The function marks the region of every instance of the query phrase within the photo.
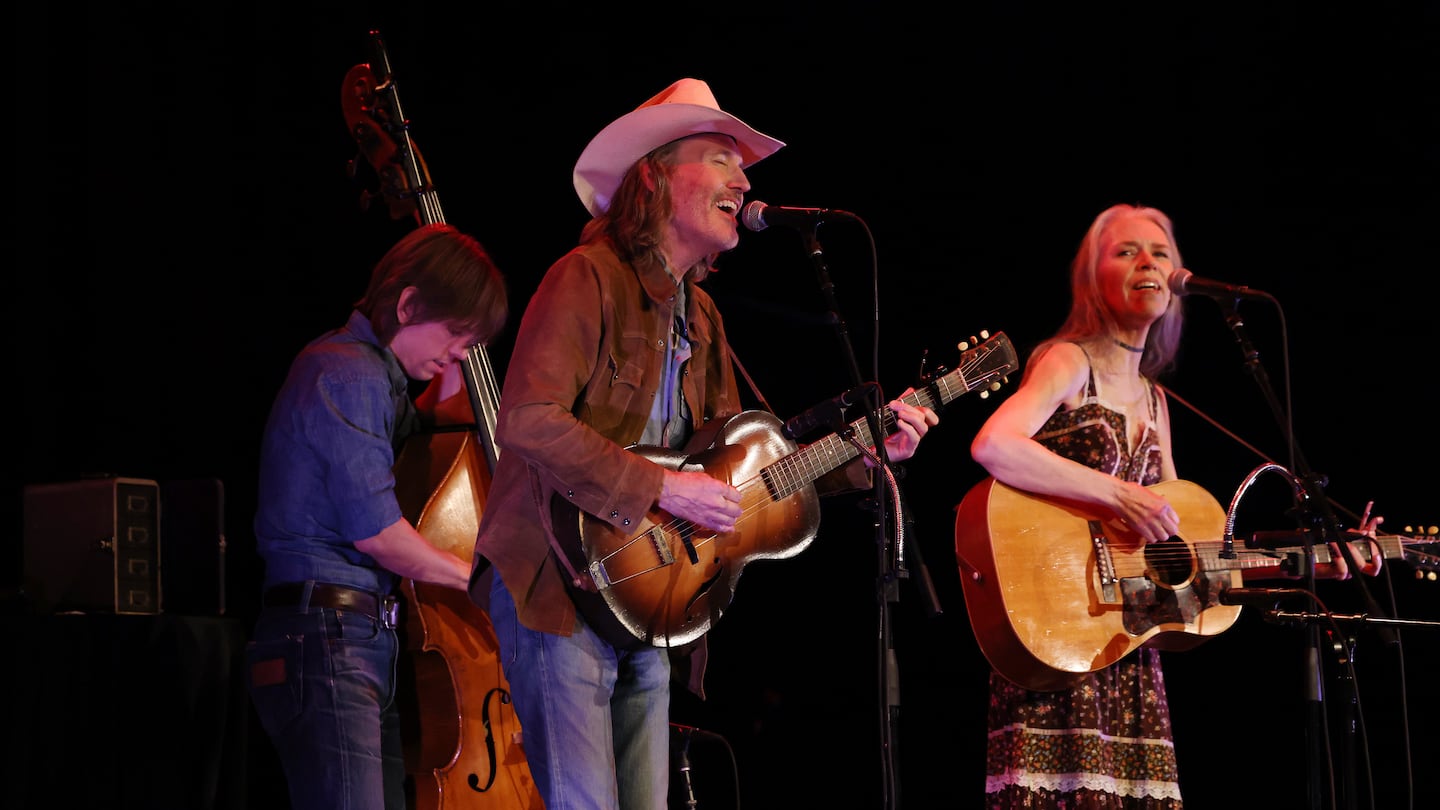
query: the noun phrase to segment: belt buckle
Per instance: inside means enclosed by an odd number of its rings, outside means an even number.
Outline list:
[[[393,596],[384,596],[381,601],[379,618],[384,629],[394,629],[398,627],[399,611],[400,604],[398,598]]]

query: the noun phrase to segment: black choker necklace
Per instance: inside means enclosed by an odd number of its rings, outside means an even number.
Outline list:
[[[1117,338],[1111,337],[1115,344],[1124,349],[1134,353],[1144,353],[1144,347],[1136,347],[1124,342]]]

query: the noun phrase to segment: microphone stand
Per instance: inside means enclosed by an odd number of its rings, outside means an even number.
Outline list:
[[[878,398],[879,386],[873,386],[866,394],[866,416],[870,434],[874,441],[877,466],[873,473],[873,485],[877,557],[878,653],[881,658],[879,694],[884,696],[883,714],[881,718],[881,746],[885,807],[894,810],[899,807],[899,788],[896,776],[896,727],[899,711],[898,663],[894,653],[889,603],[898,601],[897,570],[890,550],[886,484],[892,480]],[[845,355],[853,387],[864,382],[835,293],[817,233],[818,222],[807,232],[802,232],[806,250],[814,267],[821,292],[829,312],[828,319],[834,328]]]
[[[1238,311],[1239,295],[1228,298],[1216,298],[1242,352],[1246,369],[1256,382],[1270,408],[1290,452],[1297,474],[1294,478],[1298,518],[1304,527],[1303,556],[1305,588],[1312,594],[1316,592],[1315,575],[1316,559],[1312,534],[1321,535],[1321,542],[1332,542],[1344,550],[1344,537],[1323,493],[1324,479],[1308,468],[1285,414],[1256,351],[1244,329],[1244,323]],[[1308,638],[1305,660],[1307,707],[1307,747],[1309,758],[1308,794],[1312,810],[1321,810],[1323,793],[1321,776],[1325,771],[1328,722],[1324,698],[1321,659],[1322,629],[1319,623],[1311,622],[1308,626]],[[1355,730],[1353,721],[1346,724],[1346,768],[1341,780],[1348,807],[1355,808],[1353,751]],[[1332,648],[1345,663],[1353,656],[1342,642]],[[1352,684],[1351,700],[1352,714],[1355,700]]]
[[[1274,623],[1338,625],[1374,625],[1386,627],[1402,627],[1440,629],[1440,621],[1434,620],[1384,618],[1361,614],[1319,613],[1300,611],[1289,611],[1274,609],[1265,612],[1264,616],[1266,620]]]
[[[686,807],[694,810],[697,805],[691,778],[691,765],[688,754],[694,729],[686,729],[682,731],[683,741],[679,756],[679,770],[683,777],[686,795]]]

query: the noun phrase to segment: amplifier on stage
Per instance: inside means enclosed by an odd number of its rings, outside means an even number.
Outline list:
[[[24,586],[39,613],[83,611],[128,614],[157,614],[161,612],[160,487],[156,481],[136,478],[112,477],[27,486],[24,491]]]

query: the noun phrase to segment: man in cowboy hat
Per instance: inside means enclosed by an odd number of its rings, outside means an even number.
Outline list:
[[[665,809],[669,774],[669,644],[635,639],[607,615],[593,585],[565,507],[624,535],[639,531],[648,514],[657,511],[709,533],[733,532],[742,515],[740,490],[702,471],[677,469],[625,448],[638,444],[679,451],[698,427],[739,413],[741,405],[723,322],[710,296],[699,287],[719,254],[738,245],[737,219],[750,185],[743,170],[784,146],[720,109],[707,83],[687,77],[608,125],[584,149],[573,171],[574,188],[592,217],[578,245],[549,268],[522,317],[506,376],[495,432],[501,455],[482,518],[470,586],[471,599],[490,610],[529,765],[548,810],[583,808]],[[909,458],[936,415],[897,401],[891,404],[899,429],[885,440],[890,460]],[[689,687],[702,697],[703,637],[689,644]]]

